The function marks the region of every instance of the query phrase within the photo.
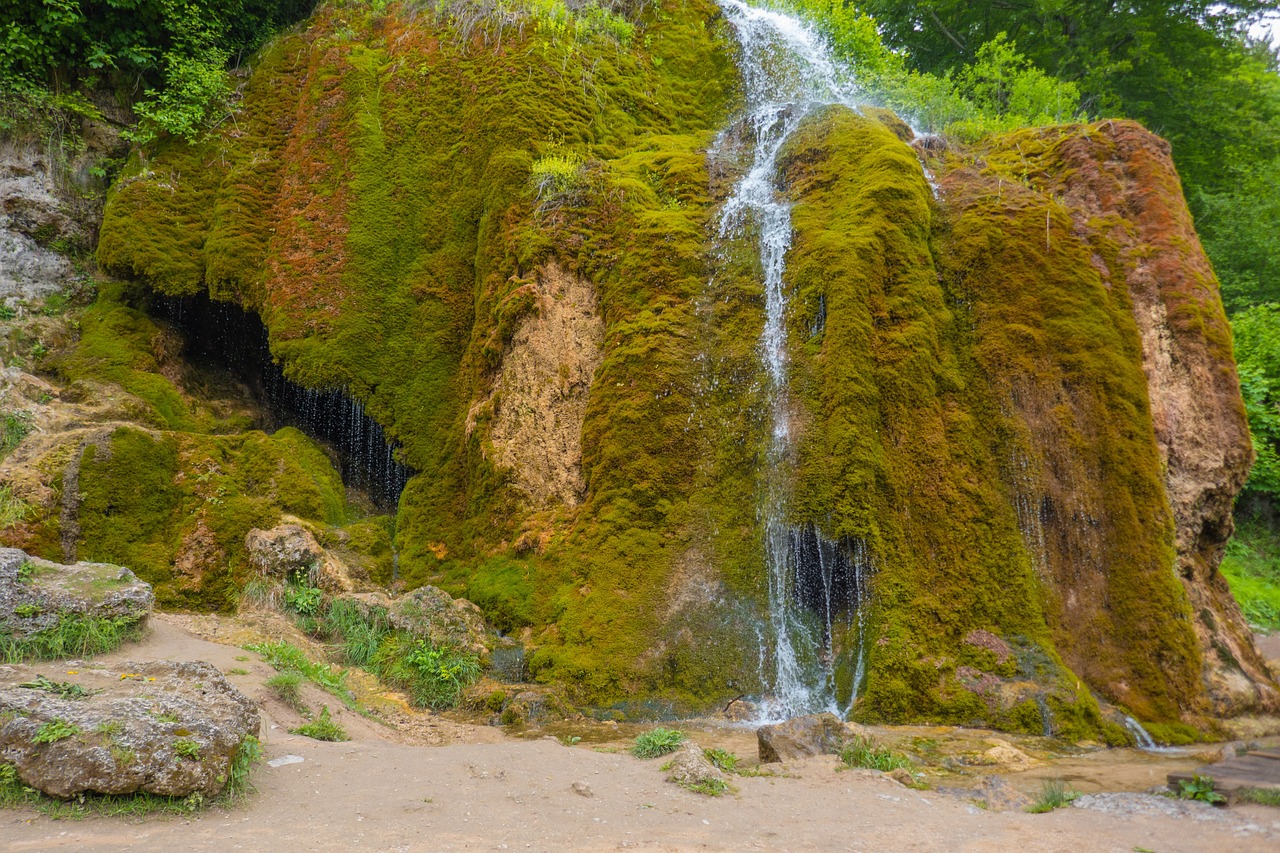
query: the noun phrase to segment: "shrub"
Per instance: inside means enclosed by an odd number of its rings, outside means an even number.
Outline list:
[[[337,723],[332,720],[327,706],[322,706],[321,713],[316,720],[290,730],[293,734],[299,734],[314,739],[332,742],[347,741],[349,737],[344,729]]]
[[[302,616],[311,617],[317,616],[323,603],[324,593],[320,589],[311,586],[298,584],[291,584],[285,587],[283,594],[285,607]]]
[[[654,758],[674,752],[683,743],[685,736],[682,731],[658,727],[638,736],[630,751],[634,756],[644,759]]]
[[[418,640],[405,652],[405,640],[398,637],[394,641],[382,643],[372,663],[375,672],[408,692],[415,703],[437,709],[453,708],[457,705],[462,689],[476,680],[480,673],[479,660],[475,655],[452,646],[436,646],[425,640]]]

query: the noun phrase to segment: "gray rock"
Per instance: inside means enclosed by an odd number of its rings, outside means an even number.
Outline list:
[[[941,787],[937,789],[937,793],[956,797],[978,805],[989,811],[1002,811],[1021,810],[1032,804],[1031,798],[1021,793],[1002,777],[992,775],[982,777],[975,788]]]
[[[109,564],[80,562],[68,566],[33,557],[18,549],[0,548],[0,637],[27,639],[38,633],[56,627],[64,618],[77,616],[87,619],[115,619],[127,623],[137,623],[149,616],[154,604],[154,596],[150,585],[138,579],[129,569]]]
[[[215,795],[226,786],[232,763],[247,736],[258,734],[259,719],[255,705],[235,688],[210,663],[160,661],[99,667],[89,664],[67,667],[0,666],[0,762],[15,766],[22,783],[54,797],[66,798],[84,793],[123,794],[143,792],[166,796]],[[38,675],[80,686],[89,696],[69,698],[54,690],[19,686],[33,683]],[[65,735],[42,743],[59,730]]]
[[[694,787],[716,782],[725,783],[725,775],[708,760],[702,748],[693,742],[686,740],[672,756],[669,767],[668,781],[674,782],[684,787]]]
[[[762,726],[757,731],[759,758],[762,764],[817,755],[838,753],[846,738],[846,730],[843,723],[833,714],[825,713],[792,718],[782,723]]]
[[[285,523],[267,530],[254,528],[248,531],[245,540],[247,555],[251,563],[265,576],[288,580],[298,578],[304,579],[310,584],[335,594],[353,591],[354,586],[346,566],[319,543],[308,529],[296,523]]]
[[[395,627],[416,637],[426,639],[435,645],[453,645],[483,656],[488,654],[494,642],[486,627],[482,611],[474,603],[462,598],[456,599],[437,587],[424,586],[392,599],[384,593],[370,593],[342,595],[342,599],[354,602],[367,614],[376,607],[386,611],[388,621]]]

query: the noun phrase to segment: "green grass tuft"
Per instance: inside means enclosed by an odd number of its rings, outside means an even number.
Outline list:
[[[1069,805],[1081,795],[1060,779],[1047,779],[1042,782],[1041,790],[1034,803],[1024,810],[1029,813],[1046,813]]]
[[[681,731],[657,727],[638,736],[630,751],[632,755],[644,759],[650,759],[671,753],[678,749],[685,739],[685,734]]]
[[[1239,802],[1258,804],[1262,805],[1280,807],[1280,790],[1274,789],[1248,788],[1240,788],[1234,794],[1234,799]]]
[[[704,756],[718,769],[725,773],[731,774],[737,772],[738,757],[734,754],[726,750],[718,748],[703,749]]]
[[[844,744],[838,754],[845,767],[873,769],[886,772],[901,768],[911,768],[911,762],[906,756],[874,743],[870,738],[856,737]]]
[[[76,614],[64,616],[56,625],[27,637],[0,637],[0,661],[10,664],[30,660],[85,658],[110,651],[127,641],[137,639],[142,630],[140,621],[121,618],[92,618]]]
[[[301,686],[306,680],[302,674],[295,670],[289,670],[278,673],[266,680],[265,685],[284,703],[300,713],[304,713],[308,710],[301,697]]]
[[[316,720],[290,730],[293,734],[298,734],[321,741],[337,742],[349,740],[349,736],[343,727],[332,720],[328,706],[322,706],[321,713]]]

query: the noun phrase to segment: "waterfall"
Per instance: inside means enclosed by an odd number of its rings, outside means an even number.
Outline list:
[[[295,426],[311,437],[328,443],[336,452],[344,484],[366,494],[378,507],[393,511],[405,485],[414,472],[395,458],[395,446],[388,440],[380,424],[367,415],[361,403],[339,389],[311,389],[288,380],[270,352],[267,331],[257,316],[227,302],[215,302],[203,294],[191,297],[155,299],[154,311],[183,331],[187,357],[215,362],[249,384],[274,421],[272,427]]]
[[[787,294],[784,283],[785,262],[792,236],[790,204],[778,191],[777,156],[805,118],[826,106],[840,104],[852,107],[864,100],[852,75],[835,61],[825,40],[812,27],[793,17],[736,0],[718,0],[738,39],[747,110],[741,121],[752,146],[750,166],[722,208],[717,234],[722,250],[735,241],[756,240],[764,294],[764,326],[757,348],[765,381],[770,430],[764,464],[759,476],[759,510],[768,576],[768,617],[761,629],[760,675],[768,694],[761,702],[761,720],[775,720],[822,711],[848,715],[866,672],[863,646],[870,561],[863,542],[829,540],[813,524],[795,525],[789,521],[792,444],[786,333]],[[837,635],[846,636],[854,636],[851,684],[838,685]],[[721,156],[731,133],[723,133],[711,156]]]

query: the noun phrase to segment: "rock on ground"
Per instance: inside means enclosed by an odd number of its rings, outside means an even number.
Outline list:
[[[758,750],[761,763],[779,762],[784,760],[838,752],[846,739],[846,730],[844,725],[834,714],[824,713],[793,718],[782,723],[762,726],[757,730]]]
[[[66,798],[84,793],[123,794],[142,792],[166,796],[217,795],[226,786],[235,757],[246,738],[259,732],[257,707],[234,687],[210,663],[158,661],[101,666],[76,662],[63,667],[0,666],[0,764],[14,765],[23,784],[53,797]],[[88,694],[75,699],[61,685],[77,685]],[[43,674],[49,681],[36,681]]]
[[[347,567],[326,549],[320,545],[312,533],[300,524],[286,523],[267,530],[253,528],[246,534],[245,545],[250,562],[264,575],[285,580],[304,576],[310,584],[333,594],[351,592],[355,587]]]
[[[482,612],[477,605],[466,599],[454,598],[439,588],[432,586],[424,586],[394,598],[380,592],[344,595],[340,598],[356,603],[366,614],[377,608],[385,610],[392,626],[415,637],[428,640],[435,646],[455,646],[480,655],[488,654],[494,642],[487,629]]]
[[[700,786],[715,782],[725,783],[725,775],[708,760],[702,748],[692,741],[686,740],[672,756],[669,768],[668,780],[688,788]]]
[[[120,620],[125,623],[136,623],[146,618],[153,608],[154,598],[151,586],[137,578],[129,569],[109,564],[81,562],[70,565],[64,565],[33,557],[18,549],[0,547],[0,637],[24,639],[57,626],[66,617]]]

